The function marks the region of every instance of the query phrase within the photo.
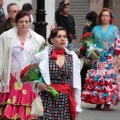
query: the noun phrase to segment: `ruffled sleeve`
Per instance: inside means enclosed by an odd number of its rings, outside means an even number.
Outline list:
[[[117,27],[116,26],[115,33],[115,54],[118,55],[120,54],[120,40],[119,31]]]
[[[114,62],[114,66],[118,73],[118,69],[120,66],[120,40],[119,31],[116,26],[115,35],[115,45],[114,52],[115,50]]]

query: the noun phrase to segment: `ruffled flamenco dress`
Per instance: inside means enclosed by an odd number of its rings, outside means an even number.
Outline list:
[[[0,119],[11,120],[9,119],[14,120],[37,120],[36,116],[31,116],[30,114],[31,110],[31,106],[33,99],[35,99],[37,95],[37,94],[32,91],[32,86],[28,83],[23,84],[25,85],[21,85],[19,81],[18,83],[17,80],[13,77],[11,75],[10,86],[10,92],[8,93],[0,93]]]
[[[117,72],[114,68],[113,62],[114,58],[113,56],[114,52],[114,49],[112,47],[108,49],[110,50],[104,52],[104,56],[99,59],[95,61],[94,60],[94,64],[93,69],[88,70],[85,81],[87,83],[84,85],[84,89],[85,89],[82,93],[82,101],[87,102],[85,103],[102,104],[116,105],[118,103],[119,97],[119,83],[117,79]]]
[[[17,37],[16,39],[13,46],[12,53],[11,63],[10,72],[10,79],[9,88],[9,92],[5,93],[0,93],[0,119],[11,120],[37,120],[37,117],[35,116],[31,116],[30,114],[31,110],[31,106],[33,101],[37,96],[37,93],[33,91],[33,86],[29,83],[28,82],[23,84],[21,84],[20,79],[20,73],[22,69],[26,66],[30,64],[30,60],[32,59],[31,55],[35,52],[35,48],[32,42],[31,43],[31,39],[28,35],[28,37],[25,43],[26,44],[21,44]]]

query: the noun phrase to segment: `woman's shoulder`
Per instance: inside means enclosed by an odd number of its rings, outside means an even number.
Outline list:
[[[74,52],[76,51],[70,51],[68,52],[69,51],[65,52],[69,55],[71,55],[73,59],[79,59],[77,53]]]
[[[44,37],[35,32],[31,29],[29,27],[29,31],[32,37],[36,42],[38,44],[44,43],[45,41]]]
[[[71,55],[77,57],[77,55],[74,51],[70,51],[66,48],[65,47],[65,52],[69,55]]]
[[[48,44],[44,49],[36,54],[36,56],[42,57],[43,56],[47,55],[50,50],[50,46]]]
[[[116,26],[112,24],[109,26],[113,29],[118,29],[117,26]]]
[[[39,38],[44,39],[43,36],[40,35],[31,29],[29,28],[30,33]]]
[[[93,29],[93,30],[98,29],[102,26],[100,25],[96,25]]]
[[[13,36],[13,33],[17,34],[17,29],[18,28],[14,27],[10,29],[9,30],[2,33],[1,35],[6,35]],[[11,35],[11,33],[12,33],[12,34]]]
[[[46,57],[46,54],[44,50],[40,52],[35,54],[33,58],[33,62],[38,63],[41,61],[46,59],[45,55]]]
[[[101,27],[101,25],[97,25],[93,28],[92,32],[94,32],[98,30],[101,30],[102,25]],[[118,29],[117,26],[116,26],[112,24],[110,26],[109,24],[109,29]]]
[[[99,30],[100,30],[101,26],[102,25],[96,25],[92,30],[93,33]]]
[[[9,41],[13,39],[15,37],[16,37],[17,32],[17,28],[15,27],[9,30],[4,32],[0,35],[1,39],[5,40],[3,41],[8,41],[9,39]]]
[[[76,53],[73,51],[71,51],[71,55],[75,57],[78,57]]]
[[[35,54],[33,60],[33,62],[38,63],[47,59],[48,59],[49,53],[49,45],[45,47],[43,51],[39,51],[41,52]]]

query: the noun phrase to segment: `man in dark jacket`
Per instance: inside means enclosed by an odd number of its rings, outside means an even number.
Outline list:
[[[9,16],[7,20],[1,23],[0,24],[0,34],[1,34],[6,31],[14,27],[15,25],[16,27],[15,18],[15,17],[17,13],[19,10],[19,8],[17,4],[16,3],[12,3],[8,5],[7,8],[8,16]]]
[[[4,3],[4,1],[2,0],[0,0],[0,23],[4,21],[5,15],[4,11],[2,7]]]
[[[61,26],[65,28],[67,32],[67,36],[68,40],[67,48],[71,51],[73,50],[73,44],[76,40],[76,35],[75,26],[74,17],[73,16],[69,14],[69,0],[65,0],[65,1],[60,2],[59,7],[56,11],[55,13],[55,17],[57,25],[57,26]]]

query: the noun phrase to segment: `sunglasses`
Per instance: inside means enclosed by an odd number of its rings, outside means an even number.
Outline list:
[[[19,10],[16,10],[12,11],[8,11],[10,12],[17,13],[18,11]]]

